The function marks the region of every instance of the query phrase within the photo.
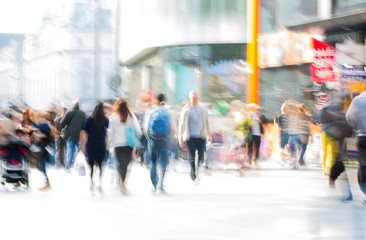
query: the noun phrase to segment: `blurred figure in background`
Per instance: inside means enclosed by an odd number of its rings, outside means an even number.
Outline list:
[[[126,178],[128,166],[130,162],[132,155],[132,148],[127,144],[126,129],[128,127],[133,127],[138,137],[142,136],[141,135],[141,130],[138,122],[136,117],[131,111],[126,100],[116,101],[117,105],[118,103],[116,114],[112,115],[110,119],[109,130],[108,128],[109,141],[114,149],[115,155],[117,162],[117,169],[120,179],[120,188],[123,194],[127,194],[126,182]]]
[[[307,110],[304,104],[297,104],[290,112],[289,123],[288,127],[289,139],[288,145],[289,144],[291,155],[294,159],[294,167],[296,167],[296,163],[297,161],[296,156],[296,152],[300,150],[300,154],[298,162],[301,166],[305,166],[304,157],[310,136],[311,136],[310,126],[312,117],[309,115]]]
[[[251,116],[252,123],[251,127],[252,141],[248,141],[247,144],[248,144],[248,148],[247,152],[249,164],[256,165],[257,165],[257,160],[259,157],[259,152],[261,141],[261,137],[264,132],[264,127],[267,123],[268,122],[266,118],[263,114],[262,107],[258,105],[254,104],[249,104],[248,107],[248,111],[250,112]],[[255,150],[255,154],[253,158],[253,155],[253,147]]]
[[[44,188],[43,186],[40,190],[46,190],[51,188],[50,182],[46,171],[47,163],[50,163],[50,154],[47,150],[53,140],[51,129],[52,128],[51,124],[47,119],[49,118],[48,114],[44,113],[34,113],[31,120],[34,128],[32,136],[32,143],[37,147],[33,147],[34,153],[37,157],[40,171],[44,174],[46,180]]]
[[[199,96],[197,92],[193,91],[189,92],[190,103],[183,107],[180,115],[179,122],[178,132],[179,136],[179,143],[182,147],[184,142],[188,149],[189,156],[190,170],[191,179],[196,182],[196,169],[195,162],[196,150],[198,153],[198,164],[199,166],[203,163],[204,159],[204,153],[206,149],[206,139],[211,140],[211,130],[210,125],[208,119],[208,110],[203,106],[199,105]]]
[[[364,83],[364,88],[362,93],[358,96],[354,98],[350,105],[346,114],[346,118],[349,125],[357,131],[357,135],[358,145],[357,143],[358,151],[359,168],[358,173],[358,180],[362,191],[366,196],[366,109],[366,89]],[[366,200],[362,203],[366,204]]]
[[[56,142],[56,157],[55,155],[56,166],[64,168],[65,166],[65,156],[66,146],[66,142],[64,138],[64,131],[65,130],[61,129],[61,121],[65,115],[67,111],[67,109],[66,108],[62,108],[58,110],[58,113],[55,119],[55,127],[57,131]]]
[[[79,108],[79,104],[78,100],[76,100],[72,109],[66,113],[64,117],[60,123],[60,127],[64,133],[64,138],[66,142],[66,168],[68,171],[72,167],[75,157],[75,151],[78,151],[79,147],[79,141],[80,133],[82,129],[85,119],[85,113]]]
[[[156,106],[147,111],[144,121],[144,131],[148,139],[148,143],[150,166],[150,175],[151,181],[153,185],[153,191],[156,191],[159,183],[159,190],[163,193],[165,192],[164,185],[164,180],[166,169],[169,159],[169,146],[170,140],[175,134],[175,130],[174,117],[172,116],[172,112],[165,108],[166,100],[164,94],[159,94],[156,99]],[[157,173],[157,164],[161,167],[160,185],[159,182],[159,177]]]
[[[281,155],[287,154],[285,152],[285,150],[286,146],[287,148],[289,137],[289,117],[290,117],[288,113],[289,113],[289,109],[285,102],[281,107],[281,113],[275,120],[275,121],[278,125],[280,128],[280,139]]]
[[[107,131],[109,124],[108,118],[106,118],[103,107],[103,103],[98,103],[95,107],[91,116],[87,118],[82,131],[80,142],[80,148],[84,153],[86,155],[87,161],[90,167],[90,190],[93,191],[94,189],[93,172],[94,174],[94,165],[98,166],[99,170],[99,184],[98,189],[101,193],[103,191],[102,186],[102,163],[105,158],[106,152],[106,141]]]
[[[345,115],[344,106],[344,102],[340,93],[334,92],[330,94],[329,101],[326,106],[321,109],[319,113],[318,120],[322,126],[321,133],[321,137],[323,152],[322,163],[323,161],[323,168],[324,174],[329,175],[332,167],[334,164],[339,152],[339,141],[337,136],[339,132],[340,127],[337,126],[338,121],[343,119]]]

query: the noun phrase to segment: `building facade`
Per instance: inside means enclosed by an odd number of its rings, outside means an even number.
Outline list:
[[[18,84],[10,87],[9,93],[16,92],[8,96],[8,101],[14,104],[25,104],[37,109],[47,109],[53,104],[69,107],[74,99],[78,98],[85,109],[91,110],[97,100],[112,99],[117,94],[111,85],[112,80],[115,74],[115,62],[113,22],[112,8],[95,1],[87,0],[77,0],[71,5],[66,5],[53,12],[47,12],[44,16],[41,29],[34,35],[27,35],[24,40],[22,48],[22,63],[14,68],[21,68],[22,77]],[[15,71],[10,68],[0,71],[0,75],[9,75],[9,71]],[[12,83],[11,77],[3,77],[2,81]]]

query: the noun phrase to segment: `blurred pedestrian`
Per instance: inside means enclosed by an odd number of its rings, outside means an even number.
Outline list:
[[[296,167],[296,163],[297,161],[296,156],[296,152],[300,152],[299,160],[298,161],[301,166],[305,165],[304,157],[311,134],[311,126],[310,126],[312,118],[309,114],[304,104],[300,104],[294,108],[290,113],[288,129],[289,137],[289,142],[288,142],[290,149],[291,157],[293,157],[294,163],[294,167]]]
[[[65,161],[66,143],[64,134],[64,130],[62,129],[61,128],[61,121],[65,115],[67,111],[67,109],[65,108],[61,108],[60,110],[59,108],[57,115],[55,119],[55,127],[57,131],[56,140],[56,154],[55,158],[56,166],[64,168],[65,166]]]
[[[157,187],[163,193],[165,192],[164,185],[164,180],[166,169],[168,163],[170,150],[169,149],[170,140],[175,134],[175,129],[174,118],[169,110],[165,108],[166,100],[164,94],[159,94],[155,100],[156,106],[151,108],[147,110],[146,115],[144,121],[144,132],[147,137],[148,141],[148,150],[150,165],[150,175],[151,181],[153,185],[153,191],[157,191]],[[161,169],[160,184],[159,183],[159,176],[157,173],[157,165],[159,165]]]
[[[117,169],[120,179],[120,188],[123,193],[127,193],[126,182],[126,177],[128,168],[132,155],[133,148],[128,145],[127,141],[126,132],[126,128],[130,127],[134,129],[138,137],[142,136],[141,135],[141,130],[137,119],[130,109],[127,101],[123,99],[124,100],[118,101],[118,104],[116,114],[111,117],[108,132],[109,138],[113,148],[114,148],[115,155],[117,162]]]
[[[318,118],[318,122],[322,125],[321,134],[322,145],[323,155],[322,159],[323,165],[323,170],[326,175],[329,175],[332,167],[338,155],[339,151],[339,141],[337,135],[340,128],[337,125],[340,120],[344,119],[345,114],[344,107],[344,102],[340,93],[334,92],[330,94],[328,104],[320,110]]]
[[[106,141],[107,131],[109,124],[108,118],[106,118],[103,107],[103,103],[98,103],[95,107],[91,116],[87,118],[83,127],[80,144],[80,148],[84,153],[86,155],[87,161],[90,167],[90,190],[93,191],[94,189],[93,172],[94,174],[94,164],[99,168],[99,184],[98,189],[101,193],[103,191],[102,186],[102,163],[105,158],[106,152]]]
[[[366,88],[364,83],[364,91],[358,96],[354,98],[350,105],[346,114],[346,118],[349,125],[357,131],[357,142],[359,166],[358,175],[358,179],[361,190],[366,196],[366,110],[365,112],[366,106]],[[366,202],[364,200],[364,205]]]
[[[257,160],[259,157],[259,152],[261,141],[261,137],[264,133],[264,125],[266,125],[268,121],[264,115],[263,114],[262,107],[258,105],[254,104],[249,104],[248,107],[248,111],[250,112],[252,121],[251,130],[252,137],[251,141],[247,141],[248,147],[247,152],[249,164],[256,165],[257,165]],[[255,150],[255,154],[253,158],[253,155],[253,147]]]
[[[181,147],[185,143],[188,149],[189,156],[190,172],[191,179],[195,182],[197,177],[196,170],[196,165],[195,161],[196,151],[198,152],[198,164],[199,166],[203,163],[204,159],[204,153],[206,149],[206,140],[211,141],[211,131],[208,116],[208,112],[207,108],[199,104],[199,96],[197,92],[191,91],[189,95],[190,102],[186,105],[183,108],[180,115],[178,129],[179,143]]]
[[[80,133],[82,129],[86,116],[84,112],[80,109],[78,100],[75,100],[73,108],[65,114],[64,118],[61,120],[60,125],[61,128],[64,132],[64,138],[66,142],[66,170],[70,170],[74,162],[75,157],[75,153],[79,148],[79,141]]]

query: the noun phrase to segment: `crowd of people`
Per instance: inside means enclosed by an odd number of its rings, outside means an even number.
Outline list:
[[[32,164],[42,172],[45,178],[45,185],[40,189],[45,190],[52,186],[47,171],[47,164],[53,161],[56,166],[70,172],[75,162],[75,155],[80,151],[85,155],[90,171],[90,191],[97,189],[102,192],[103,162],[115,160],[121,193],[128,193],[126,181],[130,161],[135,150],[150,168],[150,177],[153,191],[165,192],[164,181],[167,166],[172,153],[178,158],[175,148],[187,149],[191,180],[196,183],[200,180],[197,171],[204,161],[207,143],[213,140],[208,108],[199,102],[199,94],[192,90],[189,94],[189,101],[181,110],[178,119],[167,106],[165,94],[152,95],[148,105],[141,114],[136,114],[130,109],[128,101],[124,99],[118,99],[113,103],[98,103],[90,115],[82,111],[76,99],[71,109],[53,107],[51,111],[44,113],[25,107],[10,111],[4,111],[0,117],[1,146],[0,153],[4,159],[6,152],[3,147],[11,139],[17,138],[28,144],[29,152],[27,156]],[[359,180],[361,189],[366,195],[366,119],[362,110],[366,102],[365,92],[354,98],[348,109],[345,103],[349,94],[334,92],[330,94],[328,104],[311,115],[305,104],[291,100],[285,101],[274,121],[279,130],[279,147],[283,154],[289,154],[293,161],[293,165],[306,166],[305,154],[309,143],[313,140],[312,124],[321,125],[322,154],[321,158],[323,173],[329,176],[329,185],[335,187],[335,181],[345,169],[343,162],[346,157],[346,139],[357,134],[358,144]],[[242,133],[241,148],[246,149],[246,160],[249,165],[256,166],[260,153],[261,142],[270,122],[263,113],[263,108],[255,104],[248,104],[235,128]],[[94,175],[96,167],[99,171],[99,185],[95,186]],[[352,200],[352,195],[349,189],[345,200]],[[14,186],[20,185],[16,180]],[[199,159],[196,163],[196,152]]]

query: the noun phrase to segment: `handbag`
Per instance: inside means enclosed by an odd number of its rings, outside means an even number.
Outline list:
[[[134,127],[128,127],[127,126],[126,131],[127,144],[132,148],[136,147],[137,148],[141,148],[142,146],[140,141],[139,138],[138,138],[135,130]]]

